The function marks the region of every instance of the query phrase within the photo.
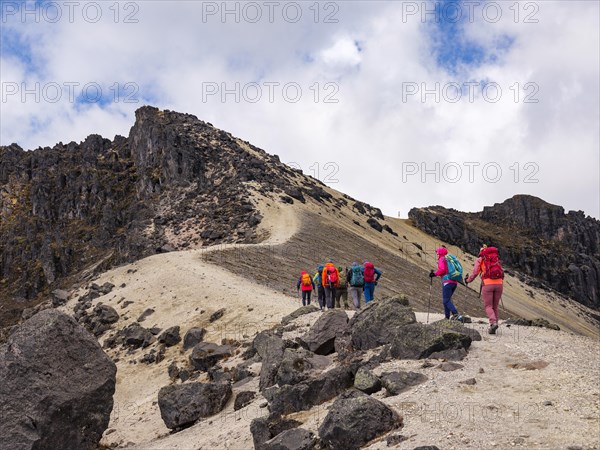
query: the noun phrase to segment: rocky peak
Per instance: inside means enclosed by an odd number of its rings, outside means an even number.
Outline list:
[[[271,155],[192,115],[144,106],[136,111],[136,120],[127,137],[116,136],[112,141],[94,133],[80,143],[73,142],[27,151],[15,144],[0,148],[0,294],[0,326],[15,322],[32,301],[41,301],[52,289],[75,282],[83,269],[94,267],[98,271],[161,251],[195,248],[222,243],[255,243],[262,238],[255,233],[262,218],[252,198],[255,193],[285,203],[305,202],[308,196],[315,202],[330,202],[332,197],[318,181],[282,164],[277,156]],[[336,205],[347,204],[346,200],[337,199]]]

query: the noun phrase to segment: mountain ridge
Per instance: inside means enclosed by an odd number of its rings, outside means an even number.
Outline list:
[[[0,327],[12,325],[19,321],[23,311],[49,299],[53,289],[62,288],[71,291],[105,270],[161,252],[195,249],[222,244],[256,244],[264,241],[275,231],[262,226],[268,208],[283,204],[307,210],[301,215],[313,225],[311,232],[318,234],[331,227],[332,235],[312,237],[305,232],[293,243],[298,264],[322,262],[335,254],[338,262],[348,266],[354,259],[380,257],[393,266],[394,279],[379,289],[388,296],[407,288],[423,308],[427,285],[426,269],[433,264],[433,252],[425,251],[404,223],[385,217],[379,209],[331,189],[321,182],[281,163],[278,158],[191,115],[146,106],[139,109],[128,137],[116,136],[112,141],[93,134],[79,144],[73,142],[27,152],[16,145],[0,148],[0,246],[2,250],[0,294]],[[270,283],[261,271],[268,262],[256,256],[257,267],[245,270],[226,252],[220,252],[220,263],[228,263],[231,269]],[[473,313],[480,303],[470,290],[466,290],[463,308]],[[328,249],[333,245],[345,245],[337,237],[361,254],[353,255]],[[295,277],[294,261],[284,263],[286,279]],[[288,289],[284,279],[274,282],[278,289]],[[522,314],[528,310],[513,303]],[[524,275],[523,280],[536,283],[532,278]],[[434,245],[455,241],[443,239]]]
[[[439,206],[412,209],[408,216],[418,228],[445,241],[458,246],[473,254],[477,254],[482,244],[498,246],[503,263],[515,270],[522,272],[522,278],[535,286],[558,291],[589,307],[600,310],[600,221],[586,215],[581,211],[571,211],[566,214],[561,206],[551,204],[530,195],[517,195],[500,203],[485,207],[479,213],[464,213]]]

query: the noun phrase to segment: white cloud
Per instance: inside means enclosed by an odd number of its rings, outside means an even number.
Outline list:
[[[80,20],[21,25],[16,21],[3,23],[1,33],[20,33],[32,47],[33,73],[3,50],[0,62],[0,79],[5,83],[99,83],[107,94],[115,85],[121,88],[118,103],[77,108],[64,94],[58,103],[24,101],[16,94],[1,104],[0,142],[5,145],[15,141],[27,149],[81,139],[94,132],[111,138],[116,134],[127,135],[136,108],[149,101],[159,107],[191,113],[302,167],[304,171],[340,181],[330,185],[384,209],[385,213],[406,215],[410,207],[437,204],[472,211],[519,193],[527,193],[599,217],[599,166],[598,67],[599,43],[598,2],[542,2],[534,16],[538,23],[523,23],[525,3],[520,4],[521,21],[516,24],[508,3],[503,3],[503,19],[496,23],[478,19],[465,27],[464,38],[474,40],[490,53],[509,35],[513,45],[479,67],[465,66],[454,76],[438,65],[431,47],[431,26],[422,24],[419,15],[405,17],[402,2],[332,2],[319,4],[301,3],[302,18],[293,23],[293,9],[283,10],[290,2],[280,3],[270,23],[266,6],[260,2],[262,17],[256,24],[243,19],[254,17],[247,3],[238,3],[239,24],[231,13],[224,24],[220,12],[208,14],[222,2],[139,2],[138,23],[123,23],[126,11],[122,2],[118,24],[108,3],[103,4],[103,19],[96,24]],[[443,87],[472,80],[489,80],[502,88],[502,97],[496,104],[483,99],[479,90],[471,103],[464,92],[459,103],[448,102],[454,91]],[[403,178],[402,167],[412,163],[432,169],[439,162],[441,180],[437,184],[430,172],[422,183],[421,173]],[[439,82],[440,100],[431,93],[421,100],[422,88],[434,89]],[[495,184],[490,181],[497,163],[503,174]],[[460,178],[448,183],[457,165],[464,170]],[[476,162],[471,183],[466,164]],[[295,88],[301,88],[300,100],[292,103]],[[523,103],[527,93],[539,103]],[[137,103],[124,103],[127,92]],[[138,91],[122,89],[131,82]],[[538,183],[524,183],[527,174]],[[515,103],[516,83],[519,83],[519,99]],[[402,96],[416,87],[418,94]],[[262,96],[255,102],[258,87]]]

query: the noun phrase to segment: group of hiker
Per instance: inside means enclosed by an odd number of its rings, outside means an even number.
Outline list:
[[[498,326],[498,307],[502,296],[504,272],[500,262],[497,247],[488,247],[485,243],[481,248],[471,273],[464,276],[462,266],[457,257],[449,253],[445,246],[435,249],[437,257],[437,270],[430,271],[430,298],[433,278],[440,277],[442,284],[442,302],[446,319],[464,322],[464,318],[459,312],[451,299],[459,283],[466,286],[481,276],[481,286],[480,295],[482,296],[485,310],[490,325],[488,332],[495,335]],[[374,289],[383,272],[368,261],[364,261],[362,266],[354,261],[349,269],[343,270],[341,266],[336,267],[330,259],[325,265],[319,265],[316,272],[312,277],[307,271],[302,271],[297,283],[297,290],[302,293],[302,306],[310,305],[312,291],[316,290],[320,309],[348,308],[348,292],[350,292],[355,310],[361,309],[361,297],[364,292],[366,305],[374,300]]]
[[[312,291],[316,290],[320,310],[339,308],[349,308],[348,301],[348,292],[351,296],[355,310],[361,309],[361,299],[363,292],[365,297],[365,304],[369,304],[374,298],[375,287],[383,272],[378,269],[370,261],[364,261],[362,266],[355,262],[348,268],[344,269],[340,266],[336,267],[331,259],[324,265],[319,265],[315,274],[312,276],[303,270],[297,283],[297,289],[302,292],[302,306],[310,305]]]

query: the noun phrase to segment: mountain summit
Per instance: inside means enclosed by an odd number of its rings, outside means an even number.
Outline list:
[[[251,198],[253,194],[276,193],[288,202],[305,201],[305,195],[319,202],[332,197],[321,183],[281,163],[279,159],[191,115],[146,106],[136,110],[136,120],[127,138],[117,135],[112,141],[92,134],[79,144],[72,142],[26,152],[16,144],[0,148],[0,246],[2,253],[0,264],[0,295],[5,307],[0,319],[0,326],[17,321],[22,309],[48,295],[52,289],[75,281],[75,275],[85,270],[97,273],[115,265],[136,260],[159,251],[189,249],[223,243],[255,243],[265,238],[255,234],[262,217]]]

